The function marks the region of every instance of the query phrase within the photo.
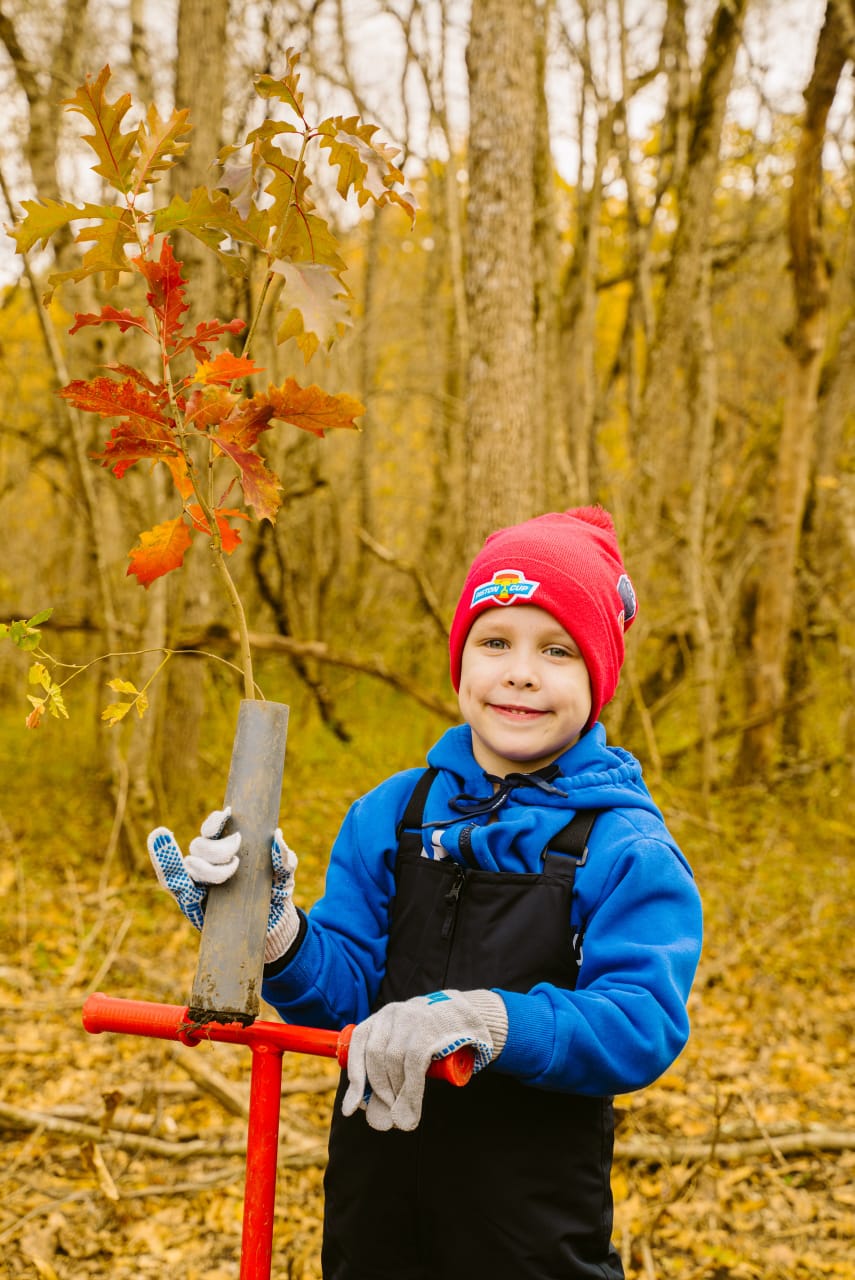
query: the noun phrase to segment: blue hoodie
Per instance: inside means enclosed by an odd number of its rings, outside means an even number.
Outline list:
[[[683,1048],[689,1031],[686,1003],[700,954],[702,922],[700,901],[690,868],[671,837],[643,781],[640,765],[627,751],[608,745],[603,727],[597,724],[556,761],[559,771],[545,790],[533,784],[515,788],[495,814],[462,818],[448,803],[461,795],[488,797],[493,787],[473,755],[468,725],[449,729],[428,754],[428,763],[439,770],[425,806],[424,856],[462,860],[457,844],[464,826],[474,860],[484,870],[538,873],[544,848],[578,810],[602,809],[589,840],[589,857],[577,873],[571,931],[584,930],[583,959],[575,991],[542,982],[523,995],[496,988],[508,1009],[508,1040],[493,1068],[532,1085],[598,1097],[645,1087],[667,1069]],[[394,775],[351,806],[332,850],[324,895],[305,918],[298,945],[279,973],[265,980],[263,995],[287,1021],[336,1028],[364,1019],[371,1011],[383,976],[391,905],[395,890],[396,829],[421,770],[410,770]]]

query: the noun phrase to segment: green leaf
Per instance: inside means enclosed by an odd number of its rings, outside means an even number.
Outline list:
[[[75,221],[87,216],[85,210],[69,203],[46,200],[25,200],[20,203],[25,212],[25,216],[21,223],[10,232],[16,243],[18,253],[26,253],[38,243],[44,248],[55,233]]]
[[[123,94],[112,103],[108,102],[104,91],[111,77],[110,66],[106,65],[93,82],[89,75],[73,96],[64,103],[68,110],[83,115],[92,127],[93,133],[81,135],[95,152],[99,161],[92,169],[124,195],[132,189],[141,125],[122,133],[122,123],[131,105],[132,99],[129,93]]]
[[[41,632],[26,620],[14,620],[9,624],[3,624],[0,628],[0,637],[8,637],[14,645],[23,651],[33,651],[39,647],[41,639]]]
[[[339,254],[339,241],[324,218],[316,213],[292,210],[286,225],[277,235],[278,256],[291,262],[306,262],[328,267],[339,276],[345,271],[346,264]]]
[[[280,80],[266,74],[256,77],[255,88],[258,95],[263,98],[275,98],[282,102],[304,120],[304,97],[299,88],[299,75],[296,68],[301,54],[290,46],[285,52],[287,68],[285,75]]]
[[[37,613],[27,620],[27,626],[32,627],[36,627],[44,623],[52,616],[53,608],[50,607]]]
[[[267,181],[263,192],[273,202],[267,212],[271,226],[278,228],[289,227],[292,218],[302,219],[315,207],[308,194],[311,183],[305,165],[298,165],[296,160],[288,156],[275,145],[264,143],[259,146],[260,157],[267,171]]]
[[[319,126],[318,131],[321,136],[320,146],[329,150],[329,164],[338,168],[337,190],[345,200],[352,189],[361,207],[372,199],[379,205],[393,201],[407,210],[411,217],[415,217],[415,202],[411,194],[396,189],[404,180],[404,174],[392,163],[399,151],[373,139],[378,126],[362,123],[357,116],[347,117],[330,117]]]
[[[45,297],[48,302],[56,287],[67,281],[78,282],[96,273],[104,273],[106,287],[111,288],[116,284],[121,273],[132,269],[126,250],[130,245],[138,248],[137,231],[130,210],[115,206],[97,207],[102,220],[97,224],[84,226],[76,237],[77,242],[93,241],[93,247],[86,252],[79,267],[65,272],[53,273],[49,276],[49,290]]]
[[[177,229],[183,230],[197,239],[213,252],[230,273],[236,276],[246,274],[246,264],[235,251],[224,247],[233,241],[250,245],[263,252],[268,239],[270,222],[265,212],[254,209],[248,218],[242,218],[225,193],[201,187],[193,190],[189,202],[179,195],[174,196],[168,206],[156,211],[153,217],[153,232],[168,234]]]
[[[133,185],[135,194],[158,181],[164,170],[171,168],[186,151],[189,143],[179,140],[194,128],[188,121],[189,110],[175,110],[166,120],[162,120],[156,107],[152,104],[140,129],[138,137],[139,151],[133,174]]]

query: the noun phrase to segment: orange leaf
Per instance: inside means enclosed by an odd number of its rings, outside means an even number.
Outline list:
[[[178,454],[172,457],[166,456],[160,459],[165,462],[171,473],[174,484],[183,501],[193,494],[193,484],[184,455]]]
[[[129,553],[130,563],[127,574],[136,576],[141,585],[148,588],[154,580],[182,565],[185,552],[191,544],[191,533],[183,517],[179,517],[158,525],[149,531],[142,533],[138,545]]]
[[[303,389],[294,379],[290,378],[280,387],[269,386],[267,396],[272,407],[274,417],[286,421],[299,428],[323,437],[326,430],[338,428],[357,429],[354,418],[365,412],[365,405],[347,394],[331,395],[315,384]]]
[[[45,704],[42,702],[35,706],[26,718],[25,724],[28,729],[35,729],[39,727],[45,711]]]
[[[237,402],[236,397],[223,388],[212,388],[206,391],[196,387],[187,398],[185,417],[185,424],[199,432],[209,431],[212,426],[218,426],[231,412]]]
[[[357,429],[354,419],[365,412],[365,408],[358,400],[345,394],[333,395],[314,385],[304,388],[293,378],[289,378],[279,388],[271,384],[266,392],[258,393],[241,404],[221,425],[217,439],[226,438],[246,448],[251,448],[274,419],[282,420],[321,437],[330,429],[340,428]]]
[[[250,519],[246,514],[236,509],[217,509],[214,513],[218,528],[220,533],[222,549],[225,554],[231,554],[241,542],[240,534],[228,524],[228,517],[240,518],[246,520]],[[199,505],[193,504],[187,509],[195,527],[199,532],[210,535],[210,527]]]
[[[220,353],[212,360],[202,362],[197,365],[193,381],[209,385],[229,386],[233,381],[262,370],[249,358],[237,357],[227,350]]]

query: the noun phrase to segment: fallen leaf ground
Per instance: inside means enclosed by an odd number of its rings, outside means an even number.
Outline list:
[[[677,836],[692,855],[706,904],[707,943],[692,1002],[693,1038],[677,1064],[651,1089],[618,1101],[620,1120],[615,1168],[616,1240],[630,1280],[805,1280],[809,1277],[855,1277],[855,1072],[853,1068],[852,925],[853,871],[849,828],[818,818],[806,845],[799,808],[755,796],[729,799],[705,824],[690,817],[687,799],[669,815]],[[63,841],[33,846],[33,817],[5,814],[4,844],[18,852],[0,867],[0,1012],[0,1276],[72,1280],[179,1275],[185,1280],[237,1280],[241,1242],[245,1121],[218,1101],[198,1076],[218,1072],[239,1102],[248,1092],[249,1052],[227,1044],[189,1047],[118,1035],[87,1036],[80,1024],[81,1001],[95,988],[131,998],[184,1003],[195,967],[195,936],[143,871],[115,873],[108,885],[63,854]],[[285,1067],[272,1275],[279,1280],[318,1278],[325,1134],[336,1071],[326,1060],[288,1055]],[[135,1135],[169,1144],[156,1151],[134,1149]],[[321,879],[310,867],[302,901],[310,900]],[[96,827],[76,838],[97,840]]]

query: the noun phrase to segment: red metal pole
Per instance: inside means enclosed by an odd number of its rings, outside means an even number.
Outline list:
[[[271,1271],[282,1070],[282,1050],[263,1044],[252,1046],[252,1069],[247,1143],[246,1176],[240,1273],[240,1280],[269,1280]]]
[[[247,1045],[253,1053],[247,1143],[246,1172],[240,1280],[270,1280],[283,1052],[293,1051],[335,1058],[345,1067],[352,1026],[337,1032],[258,1020],[251,1024],[210,1022],[201,1024],[190,1021],[188,1007],[131,1000],[93,993],[84,1002],[82,1014],[83,1026],[90,1034],[111,1031],[179,1041],[192,1047],[203,1039]],[[465,1085],[472,1073],[474,1051],[468,1046],[431,1065],[428,1075],[445,1079],[455,1085]]]

